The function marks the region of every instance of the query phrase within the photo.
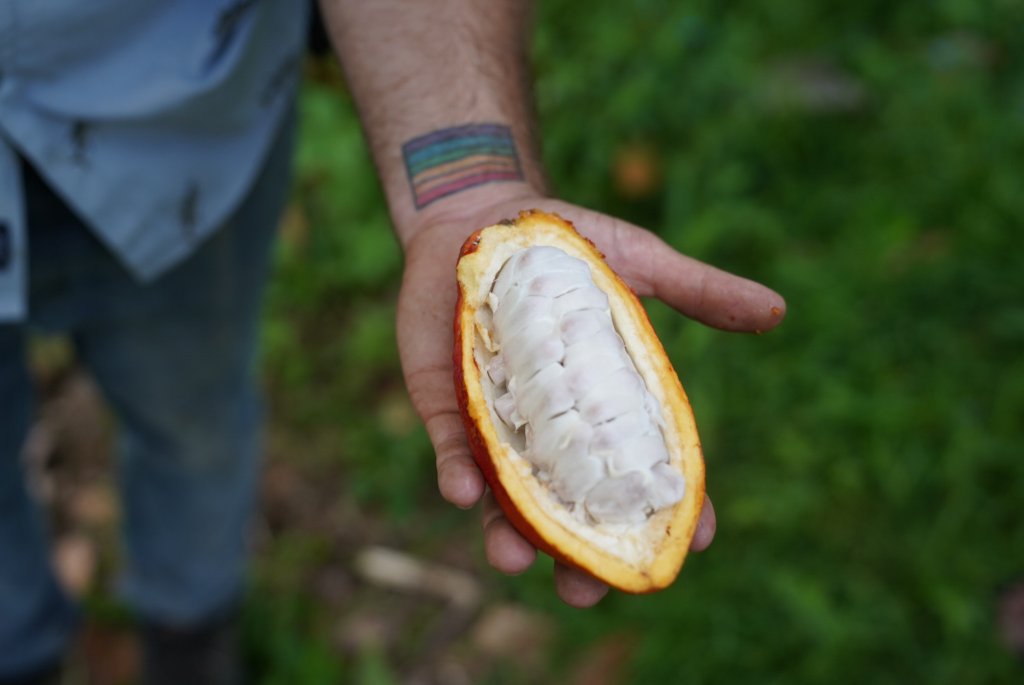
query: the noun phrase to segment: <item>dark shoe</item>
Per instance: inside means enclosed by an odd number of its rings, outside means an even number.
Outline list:
[[[197,626],[186,628],[161,626],[153,623],[144,622],[141,629],[143,656],[143,685],[243,685],[245,681],[241,662],[237,613],[232,612],[227,615]]]
[[[49,665],[45,668],[22,675],[12,679],[0,679],[0,685],[59,685],[62,671],[62,667],[60,663]]]

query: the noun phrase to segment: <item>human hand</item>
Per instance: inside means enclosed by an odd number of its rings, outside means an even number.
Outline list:
[[[414,406],[425,424],[436,453],[439,490],[444,498],[463,509],[471,507],[484,497],[486,484],[470,453],[456,400],[452,363],[453,325],[456,297],[455,266],[462,243],[474,230],[517,215],[522,209],[537,209],[558,214],[571,222],[605,254],[608,262],[639,296],[655,296],[687,316],[717,329],[746,332],[768,331],[780,322],[786,309],[782,298],[766,287],[722,271],[678,253],[652,233],[609,216],[528,192],[497,196],[491,186],[471,191],[456,211],[425,213],[417,230],[405,246],[406,262],[398,308],[398,343],[407,387]],[[525,571],[536,558],[536,549],[515,530],[488,493],[482,510],[486,556],[493,567],[509,575]],[[607,586],[582,571],[558,563],[555,570],[556,593],[570,606],[585,607],[596,603],[607,593]],[[698,552],[710,545],[717,524],[711,501],[706,498],[690,549]]]

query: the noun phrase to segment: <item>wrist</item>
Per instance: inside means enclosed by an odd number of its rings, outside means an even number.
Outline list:
[[[465,220],[488,208],[516,198],[536,196],[543,181],[535,156],[526,143],[530,136],[515,133],[516,125],[481,121],[433,129],[405,141],[400,148],[402,175],[397,174],[397,165],[388,165],[385,183],[397,232],[403,247],[408,245],[424,227],[446,222]]]
[[[414,243],[420,243],[427,234],[432,234],[436,228],[444,227],[445,231],[464,232],[463,240],[476,230],[506,218],[514,218],[519,209],[527,209],[546,196],[541,190],[524,180],[490,183],[470,188],[440,199],[426,207],[415,211],[411,206],[405,211],[392,211],[396,232],[403,250],[407,253]]]

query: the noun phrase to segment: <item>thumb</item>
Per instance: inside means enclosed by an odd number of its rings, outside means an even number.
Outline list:
[[[435,452],[439,491],[446,500],[461,508],[471,508],[484,493],[484,480],[471,455],[452,385],[451,368],[442,368],[428,368],[409,374],[407,378],[408,390],[414,405],[422,418]]]
[[[426,427],[435,451],[438,483],[439,490],[444,498],[451,503],[461,508],[467,509],[475,505],[485,492],[484,480],[471,455],[458,412],[435,415],[426,421]]]

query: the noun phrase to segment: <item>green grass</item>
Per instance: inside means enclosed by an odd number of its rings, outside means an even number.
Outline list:
[[[628,683],[1010,683],[1021,678],[1021,668],[998,643],[993,614],[999,584],[1024,573],[1024,465],[1024,282],[1019,235],[1024,209],[1024,53],[1018,36],[1024,11],[1012,2],[836,3],[596,2],[586,8],[563,0],[541,4],[535,56],[545,158],[560,196],[644,224],[686,253],[771,285],[787,297],[790,314],[771,335],[745,337],[710,331],[652,303],[652,317],[690,394],[701,430],[720,529],[711,551],[690,558],[676,586],[654,597],[612,596],[593,611],[579,612],[557,605],[546,564],[519,579],[490,578],[492,596],[515,599],[553,617],[560,628],[549,668],[556,674],[601,636],[622,633],[635,637]],[[473,517],[446,509],[435,494],[430,446],[402,403],[392,321],[400,260],[350,104],[339,88],[311,82],[305,90],[296,202],[309,233],[283,247],[269,309],[266,364],[280,431],[305,437],[299,459],[311,469],[345,474],[337,492],[388,523],[393,538],[427,553],[462,535],[480,560]],[[303,604],[301,586],[292,586],[295,597],[256,607],[282,624],[280,642],[292,644],[295,625],[308,631],[309,668],[336,668],[363,682],[390,682],[383,657],[332,658],[316,621],[287,606]],[[614,167],[624,149],[647,149],[661,180],[638,198],[616,189]],[[283,648],[265,636],[258,648],[271,674]],[[837,84],[846,99],[821,103],[821,91]]]

